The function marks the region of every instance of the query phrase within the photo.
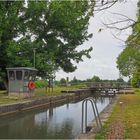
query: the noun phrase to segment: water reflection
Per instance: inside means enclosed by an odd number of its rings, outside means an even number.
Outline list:
[[[69,139],[73,138],[78,135],[81,131],[81,119],[82,101],[77,101],[74,103],[68,103],[64,105],[57,107],[47,109],[39,110],[28,112],[21,114],[21,113],[17,115],[12,117],[2,118],[0,120],[0,138],[26,138],[31,139],[36,138],[40,139],[44,138],[55,139]],[[109,103],[109,99],[105,98],[104,99],[98,98],[97,103],[98,109],[99,107],[99,112]],[[88,111],[89,116],[88,117],[88,123],[92,121],[94,115],[91,112],[91,106],[89,106]]]

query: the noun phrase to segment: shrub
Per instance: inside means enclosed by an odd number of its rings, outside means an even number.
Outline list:
[[[38,80],[34,83],[36,83],[36,87],[38,88],[42,88],[46,87],[47,84],[48,86],[48,81],[46,80]]]

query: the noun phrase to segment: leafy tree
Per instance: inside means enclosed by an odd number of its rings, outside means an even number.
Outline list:
[[[38,45],[34,46],[34,47],[38,49],[38,53],[40,52],[39,51],[44,54],[43,61],[48,63],[48,58],[45,56],[49,56],[50,63],[55,64],[56,68],[61,67],[64,71],[69,72],[73,72],[76,68],[77,67],[72,64],[71,60],[78,62],[82,61],[82,56],[84,55],[90,58],[89,53],[92,49],[93,48],[90,48],[86,50],[79,51],[79,52],[76,50],[77,46],[81,45],[85,40],[88,40],[88,38],[92,37],[92,34],[88,34],[88,32],[87,32],[90,16],[94,15],[93,14],[94,2],[84,1],[62,1],[40,2],[36,2],[30,1],[28,4],[28,8],[25,16],[27,17],[27,23],[25,23],[29,25],[30,32],[35,36],[34,43]],[[40,68],[40,72],[44,69]],[[35,13],[39,14],[37,16],[33,16],[37,14]],[[39,60],[43,59],[42,58],[41,56]],[[39,64],[40,66],[40,61]]]
[[[122,82],[120,83],[126,82],[121,78],[119,78],[115,81],[118,82]]]
[[[119,68],[120,74],[122,74],[124,76],[132,76],[133,72],[136,70],[140,63],[140,53],[138,48],[132,47],[126,47],[120,55],[118,56],[117,61],[117,67]]]
[[[131,84],[135,87],[139,87],[140,81],[140,75],[139,71],[140,67],[140,0],[138,3],[138,9],[137,20],[133,26],[132,27],[132,33],[128,38],[126,42],[127,46],[119,56],[117,62],[117,64],[121,74],[124,76],[129,76],[131,79]]]
[[[140,71],[136,71],[138,72],[133,73],[133,75],[131,79],[131,85],[136,88],[139,88],[140,86]]]
[[[22,18],[22,14],[24,6],[22,1],[12,2],[14,1],[1,1],[0,4],[0,77],[3,78],[1,79],[6,78],[6,70],[5,68],[12,65],[13,62],[13,65],[16,60],[15,60],[12,55],[12,58],[8,56],[12,53],[15,53],[15,58],[16,58],[18,54],[14,51],[19,49],[15,47],[18,46],[12,42],[16,42],[14,40],[14,38],[19,36],[20,33],[24,31],[23,30],[22,25],[23,27]]]
[[[74,76],[72,80],[71,79],[71,83],[74,83],[75,84],[79,82],[79,80]]]
[[[87,32],[90,17],[93,16],[93,12],[95,3],[94,1],[59,1],[26,1],[24,4],[24,1],[4,1],[0,2],[0,51],[0,75],[4,80],[6,77],[6,73],[5,68],[18,66],[19,67],[24,66],[33,67],[33,49],[36,49],[36,67],[39,71],[38,76],[44,77],[49,74],[60,68],[67,72],[73,72],[77,67],[73,65],[73,61],[77,62],[83,61],[82,58],[84,56],[90,58],[89,54],[92,49],[92,47],[86,50],[77,51],[77,47],[79,46],[86,40],[92,37],[92,34],[88,34],[88,30]]]
[[[66,79],[65,78],[61,78],[60,80],[60,84],[64,86],[66,86]]]
[[[91,80],[93,82],[100,82],[101,81],[99,77],[97,76],[93,76]]]
[[[140,49],[140,1],[138,1],[137,8],[138,6],[137,16],[137,20],[132,27],[132,33],[128,38],[126,42],[129,46],[132,46]]]
[[[86,82],[92,82],[92,79],[88,78],[87,80],[86,78]]]

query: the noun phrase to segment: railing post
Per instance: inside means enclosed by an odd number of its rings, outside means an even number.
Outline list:
[[[96,103],[96,101],[94,101],[94,103],[96,111],[98,118],[101,129],[102,128],[102,124],[101,121],[98,110]]]

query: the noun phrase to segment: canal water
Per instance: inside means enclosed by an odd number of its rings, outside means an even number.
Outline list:
[[[49,109],[40,109],[32,111],[21,113],[18,114],[13,116],[2,118],[0,120],[0,138],[21,139],[71,139],[77,137],[81,132],[81,123],[82,105],[82,101],[75,101],[77,102],[73,102],[62,105],[58,107],[54,107]],[[110,100],[107,98],[98,98],[97,101],[97,106],[100,112],[108,105]],[[94,117],[90,103],[89,102],[88,109],[88,123],[91,123],[94,118]]]

